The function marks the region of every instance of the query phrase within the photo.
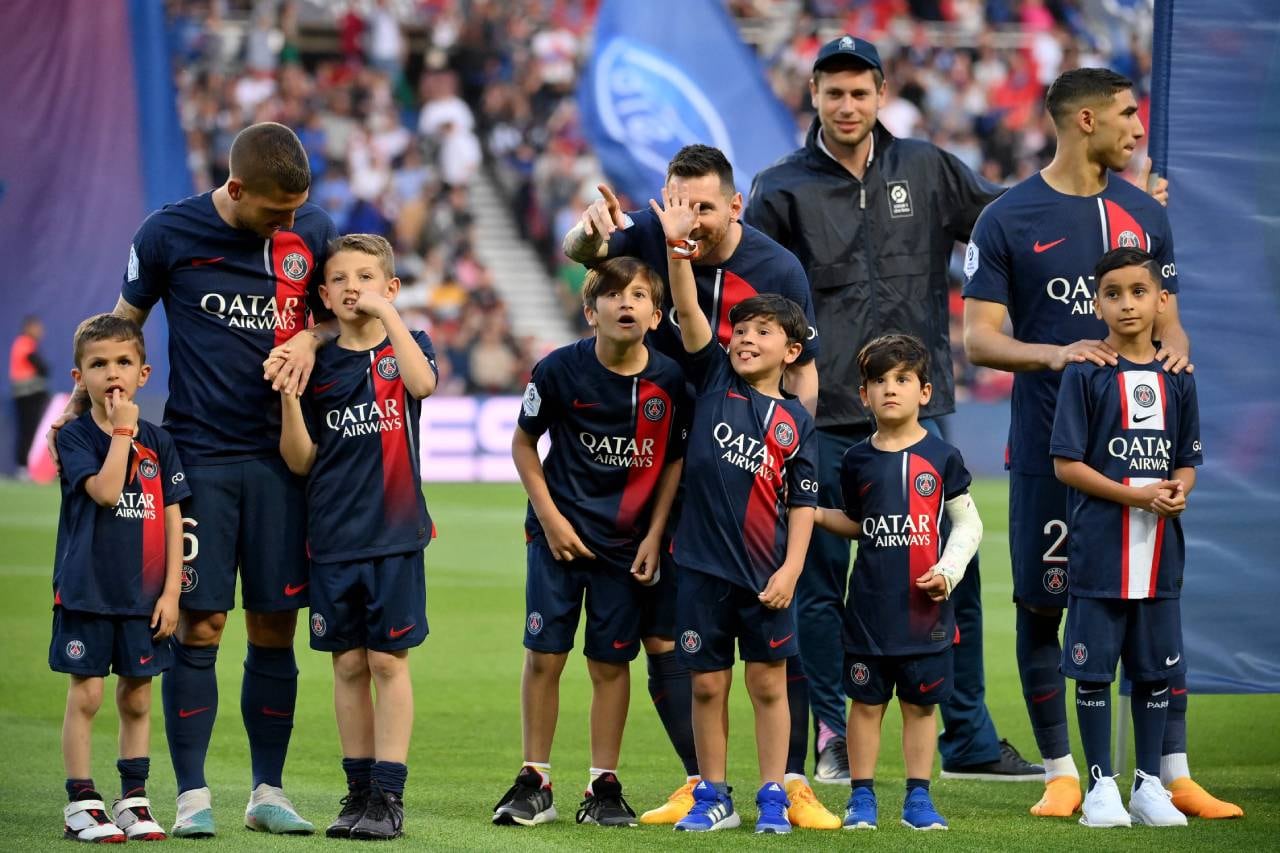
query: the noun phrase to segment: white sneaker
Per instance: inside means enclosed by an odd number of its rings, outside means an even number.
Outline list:
[[[1089,769],[1094,781],[1093,787],[1085,794],[1080,824],[1092,828],[1131,827],[1131,819],[1123,804],[1118,788],[1113,777],[1102,775],[1098,766],[1094,765]]]
[[[1172,794],[1163,787],[1159,778],[1145,773],[1140,770],[1135,770],[1135,786],[1140,777],[1142,781],[1141,786],[1133,788],[1129,806],[1129,815],[1133,823],[1159,827],[1170,826],[1187,826],[1187,817],[1172,804]]]
[[[245,812],[245,826],[252,830],[278,834],[312,834],[315,829],[312,823],[302,818],[281,788],[262,783],[256,787],[252,793]]]
[[[167,838],[163,829],[152,817],[149,799],[143,796],[114,801],[112,808],[112,814],[114,821],[125,833],[129,841],[161,841]]]
[[[207,786],[182,792],[178,795],[175,821],[172,831],[173,837],[186,838],[196,838],[211,837],[215,835],[215,830],[211,805],[211,791]]]
[[[79,800],[68,803],[64,808],[64,837],[76,841],[95,843],[121,843],[127,840],[125,834],[107,815],[105,803],[99,799],[94,800]]]

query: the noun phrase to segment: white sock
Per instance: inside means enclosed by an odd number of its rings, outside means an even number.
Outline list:
[[[808,785],[807,777],[803,774],[793,773],[786,773],[784,776],[784,785],[788,784],[793,781],[798,780]]]
[[[594,792],[592,787],[594,780],[607,773],[612,774],[616,777],[617,773],[616,769],[609,769],[589,767],[589,780],[585,791],[589,794]]]
[[[549,763],[529,761],[525,761],[522,766],[533,768],[539,773],[542,778],[542,783],[545,788],[551,786],[551,766]]]
[[[1178,778],[1190,776],[1186,753],[1173,753],[1161,756],[1160,777],[1162,785],[1166,787]]]
[[[1044,759],[1043,763],[1045,767],[1046,782],[1062,777],[1080,778],[1072,757],[1069,753],[1064,756],[1056,758]]]

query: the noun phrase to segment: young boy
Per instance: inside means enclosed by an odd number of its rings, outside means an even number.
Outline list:
[[[1120,247],[1105,254],[1095,267],[1095,311],[1110,330],[1104,342],[1116,354],[1115,365],[1089,361],[1067,365],[1060,388],[1050,446],[1057,477],[1070,488],[1069,603],[1060,671],[1077,682],[1075,704],[1090,777],[1080,822],[1090,827],[1187,825],[1160,780],[1162,741],[1169,701],[1170,678],[1185,673],[1181,642],[1179,597],[1183,576],[1184,542],[1179,519],[1196,479],[1194,467],[1202,463],[1195,385],[1191,372],[1167,373],[1155,358],[1159,347],[1151,338],[1155,321],[1169,303],[1156,260],[1144,250]],[[1127,814],[1110,771],[1110,686],[1120,659],[1132,684],[1131,702],[1137,767]]]
[[[931,397],[929,353],[917,338],[896,333],[872,340],[858,355],[861,400],[876,419],[876,433],[845,451],[840,471],[845,510],[818,509],[816,523],[833,534],[859,539],[845,610],[845,690],[851,701],[847,733],[852,788],[844,821],[845,829],[876,829],[878,820],[873,778],[878,755],[883,717],[896,687],[903,720],[903,751],[907,777],[902,824],[916,830],[948,829],[948,823],[936,810],[928,793],[938,732],[933,711],[952,694],[955,618],[949,598],[979,544],[983,526],[968,491],[971,479],[959,451],[921,426],[918,413]],[[943,546],[943,509],[952,528]]]
[[[643,586],[657,583],[662,537],[680,478],[686,411],[684,380],[679,366],[646,343],[646,334],[661,322],[662,279],[635,258],[617,258],[600,264],[588,274],[583,291],[584,313],[596,335],[556,350],[535,366],[511,445],[515,464],[528,495],[525,663],[521,682],[524,764],[514,784],[494,808],[494,824],[530,826],[555,820],[549,760],[557,720],[560,678],[573,642],[585,593],[587,616],[584,650],[593,687],[589,784],[576,819],[605,826],[634,826],[637,816],[623,798],[616,771],[629,699],[629,663],[639,654]],[[537,441],[549,429],[552,444],[544,463],[538,459]]]
[[[684,347],[691,354],[687,371],[697,391],[686,466],[685,500],[674,542],[674,557],[681,570],[676,624],[681,657],[693,674],[693,727],[701,781],[694,790],[694,808],[674,826],[679,831],[711,831],[740,825],[726,781],[727,711],[735,638],[746,663],[746,683],[755,711],[761,787],[757,795],[757,833],[787,833],[791,828],[786,812],[789,802],[783,787],[790,729],[785,660],[797,654],[795,615],[790,606],[810,538],[817,487],[817,458],[813,421],[797,399],[781,389],[782,374],[799,356],[809,326],[799,305],[775,293],[751,297],[736,305],[728,316],[733,329],[727,352],[719,346],[699,305],[690,261],[698,247],[690,238],[701,212],[682,184],[663,188],[663,208],[651,201],[670,246],[669,275]]]
[[[348,789],[341,812],[325,833],[331,838],[392,839],[403,834],[403,792],[407,774],[406,761],[413,720],[413,697],[407,651],[423,642],[428,632],[423,552],[433,532],[420,485],[418,445],[420,401],[436,390],[437,374],[431,341],[425,333],[408,330],[392,303],[400,289],[390,244],[380,236],[354,233],[331,241],[319,295],[340,324],[336,344],[319,350],[309,389],[301,399],[282,392],[281,453],[292,472],[307,476],[312,648],[333,653],[334,701]]]
[[[132,321],[104,313],[82,321],[75,334],[73,379],[90,400],[90,409],[57,432],[62,498],[53,582],[54,598],[53,634],[49,654],[50,668],[71,675],[61,736],[69,802],[64,811],[66,838],[88,842],[165,839],[165,833],[152,816],[145,788],[149,770],[151,678],[171,666],[170,638],[177,624],[182,565],[182,516],[178,503],[190,493],[172,441],[165,431],[140,419],[135,397],[150,375],[141,328]],[[104,679],[110,669],[119,676],[116,697],[120,720],[118,772],[121,778],[121,796],[108,813],[91,777],[90,752],[92,721],[103,700]]]

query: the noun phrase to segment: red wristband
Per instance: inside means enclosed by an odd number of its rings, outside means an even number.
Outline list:
[[[134,436],[134,431],[132,428],[122,427],[115,427],[112,432],[113,437],[116,436],[123,436],[131,438]]]

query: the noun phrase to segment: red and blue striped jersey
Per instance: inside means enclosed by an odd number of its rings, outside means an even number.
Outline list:
[[[683,479],[684,500],[674,541],[674,555],[679,565],[719,577],[759,593],[786,558],[789,507],[816,507],[818,454],[813,419],[794,396],[775,398],[760,393],[733,371],[727,354],[715,340],[689,358],[688,374],[697,392]]]
[[[124,485],[115,507],[100,507],[85,491],[84,482],[101,471],[113,438],[96,424],[88,411],[58,431],[57,445],[61,467],[61,503],[53,580],[55,602],[70,610],[122,616],[150,616],[164,586],[166,569],[165,508],[186,498],[191,493],[172,438],[162,429],[142,420],[132,444]]]
[[[938,652],[953,642],[956,629],[952,602],[933,602],[914,582],[936,563],[944,546],[944,503],[967,492],[972,479],[957,448],[931,434],[902,451],[877,450],[869,437],[848,449],[841,460],[840,475],[845,513],[862,526],[845,608],[845,649],[851,652],[875,655],[912,655]]]
[[[550,431],[551,445],[542,467],[553,502],[592,552],[604,562],[628,569],[649,527],[654,493],[664,466],[683,457],[689,411],[683,375],[677,363],[646,344],[650,360],[642,372],[628,377],[607,369],[597,358],[594,336],[559,348],[538,362],[526,390],[518,421],[520,429],[534,437]],[[532,540],[545,535],[531,505],[526,514],[526,535]]]
[[[343,349],[340,339],[320,350],[302,405],[304,418],[316,448],[316,457],[308,479],[308,551],[314,561],[344,562],[410,552],[427,547],[433,531],[421,487],[419,444],[421,402],[406,391],[393,347],[387,339],[374,348],[358,350]],[[412,336],[435,370],[435,355],[430,338],[422,331],[412,331]]]
[[[1131,247],[1149,251],[1159,263],[1164,286],[1170,293],[1178,293],[1172,234],[1166,211],[1156,200],[1115,174],[1101,193],[1094,196],[1070,196],[1055,191],[1037,173],[992,202],[979,217],[965,255],[963,296],[1006,305],[1016,340],[1031,343],[1063,345],[1083,339],[1103,339],[1109,331],[1093,310],[1096,287],[1092,272],[1099,258],[1112,248]],[[1047,370],[1015,373],[1007,461],[1010,470],[1025,474],[1053,475],[1048,445],[1061,373]]]
[[[262,378],[262,364],[270,350],[306,327],[309,309],[324,311],[309,284],[320,284],[327,243],[338,234],[327,213],[309,202],[298,209],[293,228],[268,238],[228,225],[216,212],[210,192],[169,205],[147,217],[133,238],[121,295],[136,308],[149,309],[163,299],[169,338],[169,390],[164,423],[189,465],[214,464],[275,455],[280,422],[279,397]]]
[[[1069,364],[1062,377],[1050,447],[1053,456],[1080,461],[1114,481],[1137,487],[1170,478],[1175,469],[1202,465],[1198,408],[1194,378],[1190,372],[1166,373],[1157,361],[1140,366],[1120,357],[1117,367],[1102,367],[1089,363]],[[1180,597],[1186,548],[1180,518],[1165,519],[1153,513],[1069,490],[1068,579],[1073,596],[1132,599]]]

